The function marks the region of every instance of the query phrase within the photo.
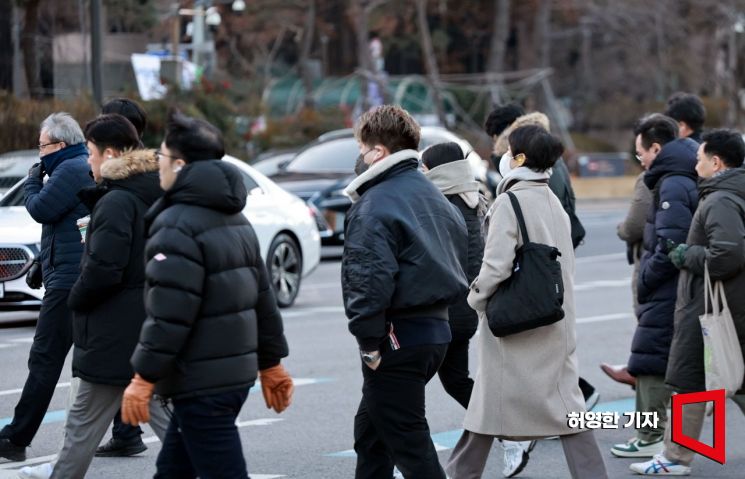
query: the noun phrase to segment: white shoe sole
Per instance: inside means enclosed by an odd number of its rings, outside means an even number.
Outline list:
[[[660,447],[653,450],[633,451],[622,451],[612,448],[611,447],[610,453],[616,457],[625,458],[652,458],[656,455],[662,453],[664,449],[664,445],[660,442]]]

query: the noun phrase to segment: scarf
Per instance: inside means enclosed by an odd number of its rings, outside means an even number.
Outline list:
[[[425,176],[445,195],[451,195],[458,194],[463,200],[469,208],[476,208],[479,204],[479,186],[478,182],[474,180],[474,175],[469,162],[466,159],[443,164],[425,172]]]
[[[504,193],[509,185],[514,182],[521,181],[541,181],[548,180],[552,173],[552,169],[549,169],[543,172],[539,172],[523,166],[511,170],[502,178],[497,187],[497,195]]]
[[[80,143],[71,145],[59,150],[41,157],[41,160],[48,175],[51,175],[54,170],[59,164],[65,160],[83,155],[88,156],[88,151],[84,143]]]

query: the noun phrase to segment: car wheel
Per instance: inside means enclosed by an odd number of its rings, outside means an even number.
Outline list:
[[[293,304],[298,294],[300,286],[302,273],[302,261],[299,249],[295,241],[288,235],[283,233],[274,238],[269,248],[268,261],[268,267],[271,283],[274,289],[279,307],[288,307]]]

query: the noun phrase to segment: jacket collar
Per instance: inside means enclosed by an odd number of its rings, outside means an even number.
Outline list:
[[[41,161],[44,165],[47,174],[51,175],[58,165],[65,160],[83,155],[88,156],[88,151],[84,143],[77,144],[71,145],[57,151],[41,157]]]
[[[358,201],[363,193],[372,186],[384,180],[390,170],[396,166],[404,162],[413,160],[418,164],[419,154],[416,150],[407,149],[396,152],[375,163],[366,171],[355,179],[345,188],[344,193],[351,199],[353,203]]]

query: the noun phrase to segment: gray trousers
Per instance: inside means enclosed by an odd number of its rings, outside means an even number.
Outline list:
[[[705,418],[707,403],[691,403],[683,406],[682,425],[683,434],[695,439],[699,439]],[[663,454],[666,459],[688,466],[692,463],[696,453],[689,449],[676,443],[672,442],[671,433],[671,423],[668,423],[668,427],[665,428],[665,446]],[[731,397],[745,415],[745,395],[736,395]]]
[[[641,412],[656,412],[659,419],[657,427],[647,426],[637,429],[637,437],[646,442],[656,441],[663,437],[667,419],[667,407],[670,402],[671,391],[665,384],[665,380],[664,376],[645,375],[637,376],[636,393],[636,411]]]
[[[607,479],[608,477],[602,455],[592,430],[588,430],[576,434],[560,436],[561,442],[570,472],[573,479]],[[455,447],[447,464],[446,471],[450,479],[481,479],[495,436],[479,434],[465,430]]]
[[[110,425],[115,414],[120,409],[123,393],[126,387],[95,384],[80,379],[78,390],[73,404],[69,411],[65,425],[64,444],[53,469],[52,479],[83,479],[95,454],[97,448]],[[169,423],[170,418],[160,402],[154,399],[150,404],[150,425],[157,436],[162,441]]]

